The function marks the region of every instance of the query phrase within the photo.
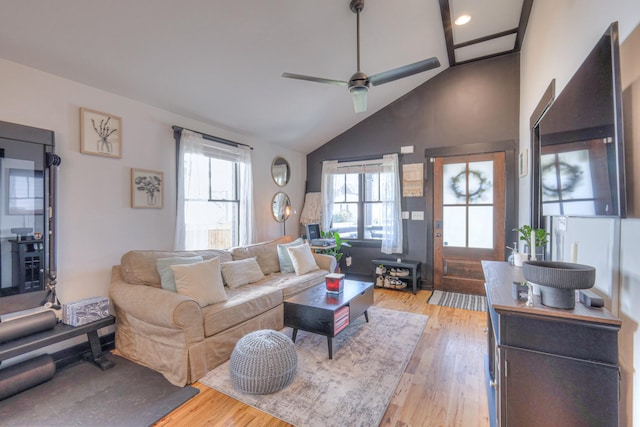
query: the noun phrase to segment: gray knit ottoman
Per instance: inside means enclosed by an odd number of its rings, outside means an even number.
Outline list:
[[[260,330],[250,333],[241,338],[236,344],[230,359],[230,372],[233,386],[239,391],[250,394],[267,394],[281,390],[293,380],[297,367],[297,356],[294,343],[288,336],[273,330]]]

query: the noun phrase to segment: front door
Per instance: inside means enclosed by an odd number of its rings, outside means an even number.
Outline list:
[[[434,158],[434,222],[433,226],[434,280],[434,288],[438,290],[478,294],[484,294],[484,279],[480,260],[504,260],[505,240],[505,152],[461,156],[440,157]]]

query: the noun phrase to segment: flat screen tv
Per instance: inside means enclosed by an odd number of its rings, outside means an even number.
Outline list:
[[[539,157],[537,161],[537,188],[543,216],[626,217],[626,195],[624,165],[624,157],[618,33],[617,23],[612,23],[565,87],[539,121]]]

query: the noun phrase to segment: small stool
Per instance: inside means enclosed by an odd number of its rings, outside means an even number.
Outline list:
[[[281,390],[291,382],[295,376],[297,365],[297,356],[294,343],[288,336],[273,330],[259,330],[250,333],[241,338],[236,344],[232,353],[230,361],[230,371],[233,386],[239,391],[250,394],[267,394]]]

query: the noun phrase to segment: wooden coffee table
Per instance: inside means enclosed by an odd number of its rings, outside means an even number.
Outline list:
[[[293,328],[292,339],[295,342],[298,329],[309,332],[327,336],[329,360],[333,357],[332,338],[339,334],[346,327],[343,327],[345,309],[342,307],[347,307],[349,324],[364,313],[366,322],[369,322],[367,310],[373,303],[374,283],[349,280],[345,280],[343,293],[337,294],[328,293],[324,283],[308,289],[285,300],[284,301],[284,325]]]

